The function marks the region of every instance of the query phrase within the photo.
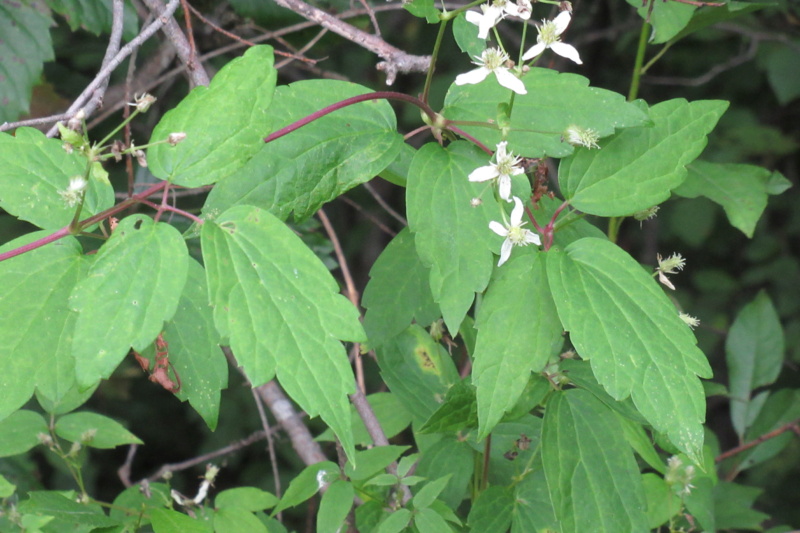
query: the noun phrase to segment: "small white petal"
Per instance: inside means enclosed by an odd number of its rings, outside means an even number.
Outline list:
[[[505,237],[508,235],[508,231],[506,227],[499,223],[495,221],[491,221],[489,224],[489,228],[500,236]]]
[[[507,158],[507,141],[502,141],[496,145],[496,157],[498,161]]]
[[[466,20],[472,24],[479,25],[483,18],[483,16],[481,13],[474,11],[466,11],[465,16]]]
[[[503,243],[501,249],[500,259],[498,263],[498,267],[505,263],[509,259],[513,246],[512,242],[507,238]]]
[[[488,76],[491,71],[485,67],[481,67],[468,72],[458,75],[455,80],[456,85],[472,84],[476,84],[482,82]]]
[[[513,226],[517,226],[521,225],[524,208],[520,198],[514,196],[513,200],[515,204],[510,216],[510,224]]]
[[[478,37],[482,39],[486,39],[490,30],[502,19],[503,13],[502,8],[499,8],[492,5],[485,12],[479,24],[479,30]]]
[[[578,51],[571,45],[561,42],[555,42],[550,45],[550,48],[557,54],[561,56],[571,60],[580,65],[582,64]]]
[[[495,165],[487,165],[487,166],[481,167],[475,170],[470,174],[468,178],[470,182],[481,182],[490,180],[496,178],[499,174]]]
[[[541,241],[540,236],[536,233],[529,230],[525,232],[524,242],[527,244],[531,244],[541,245]]]
[[[563,11],[552,21],[555,25],[557,35],[561,35],[565,31],[569,25],[571,20],[571,14],[567,11]]]
[[[538,43],[530,48],[521,58],[526,61],[533,58],[538,56],[546,49],[546,45],[543,43]]]
[[[507,69],[496,69],[494,72],[498,82],[502,86],[513,91],[518,94],[527,94],[527,91],[523,82],[515,76]]]
[[[511,196],[511,185],[512,185],[510,177],[505,175],[499,177],[498,182],[498,186],[499,194],[500,198],[509,202],[511,201],[510,194]]]

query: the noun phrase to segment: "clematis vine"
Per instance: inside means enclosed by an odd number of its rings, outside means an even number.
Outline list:
[[[538,30],[537,44],[532,47],[523,55],[522,60],[528,60],[537,57],[543,53],[546,49],[550,49],[557,54],[573,61],[578,64],[582,64],[578,51],[571,45],[561,42],[560,37],[570,24],[571,18],[571,14],[567,11],[563,11],[551,21],[543,20],[541,25]]]
[[[496,179],[498,187],[499,196],[503,199],[509,202],[511,201],[511,176],[522,174],[524,170],[520,164],[521,160],[506,150],[507,142],[503,141],[498,144],[495,154],[496,162],[490,162],[489,165],[478,168],[471,173],[468,178],[470,182],[482,182]]]
[[[479,30],[478,35],[479,39],[486,39],[490,30],[501,20],[507,15],[517,17],[523,20],[528,20],[531,15],[531,3],[527,0],[520,0],[516,3],[506,0],[494,0],[489,4],[485,4],[481,5],[482,13],[471,11],[466,11],[465,16],[466,20],[478,26]]]
[[[510,216],[510,220],[504,224],[494,221],[489,222],[489,228],[500,236],[506,237],[501,247],[501,252],[498,267],[508,260],[514,246],[526,246],[529,244],[541,245],[541,240],[539,235],[527,229],[521,227],[527,223],[522,221],[522,216],[524,211],[522,201],[517,197],[513,197],[514,205]]]
[[[497,48],[488,48],[482,53],[480,57],[475,56],[474,64],[479,65],[477,69],[458,75],[455,80],[455,85],[477,84],[483,81],[490,73],[494,73],[497,80],[500,85],[513,91],[518,94],[528,94],[523,82],[512,73],[506,63],[509,59],[508,54]]]

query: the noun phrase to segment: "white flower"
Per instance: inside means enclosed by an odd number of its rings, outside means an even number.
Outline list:
[[[494,0],[489,4],[481,5],[482,14],[475,11],[466,11],[465,16],[466,20],[478,26],[479,28],[478,37],[481,39],[486,39],[490,30],[501,20],[507,15],[518,17],[524,20],[528,20],[531,15],[531,3],[527,0],[521,0],[516,4],[508,0]]]
[[[59,194],[64,202],[68,207],[73,207],[81,201],[82,196],[88,185],[87,179],[79,175],[77,175],[70,178],[69,187],[63,191],[59,191]]]
[[[548,48],[557,54],[573,61],[578,64],[582,64],[578,52],[573,46],[560,41],[560,35],[565,31],[569,24],[571,19],[571,14],[567,11],[562,11],[556,18],[551,21],[542,20],[542,24],[538,29],[537,43],[524,54],[522,60],[528,60],[538,56],[544,52]]]
[[[490,73],[494,73],[500,85],[513,91],[518,94],[527,94],[526,89],[522,81],[510,72],[509,68],[505,66],[506,62],[509,58],[504,52],[496,48],[488,48],[482,53],[480,57],[475,56],[474,64],[479,65],[479,68],[457,76],[455,82],[456,85],[475,84],[482,82]]]
[[[500,259],[497,266],[500,266],[509,259],[513,246],[526,246],[532,243],[538,245],[542,244],[540,238],[536,233],[521,227],[527,222],[522,222],[523,208],[521,200],[517,197],[513,197],[515,206],[512,210],[510,217],[510,222],[505,223],[505,227],[496,221],[491,221],[489,224],[490,229],[499,235],[506,238],[501,247]]]
[[[496,162],[479,168],[473,171],[469,176],[469,181],[474,182],[482,182],[490,180],[497,179],[498,188],[500,197],[509,202],[511,201],[511,176],[524,173],[524,170],[520,164],[520,158],[506,151],[507,141],[499,142],[495,155],[496,157]]]
[[[666,274],[674,275],[685,267],[685,260],[679,253],[675,253],[666,259],[662,259],[661,255],[657,253],[658,266],[655,268],[658,275],[659,282],[671,289],[675,291],[675,287],[667,277]]]

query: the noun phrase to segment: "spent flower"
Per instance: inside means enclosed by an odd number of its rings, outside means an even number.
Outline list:
[[[658,266],[655,268],[658,275],[659,282],[671,289],[675,291],[675,287],[667,277],[666,274],[677,274],[685,265],[685,260],[679,253],[674,253],[666,259],[662,259],[661,255],[657,253]]]
[[[683,312],[680,312],[678,317],[692,329],[695,329],[700,323],[699,319],[688,314]]]
[[[501,252],[498,266],[500,266],[508,260],[514,246],[526,246],[529,244],[541,245],[541,240],[539,235],[527,229],[521,227],[527,223],[522,221],[522,217],[524,209],[521,200],[517,197],[513,197],[513,201],[515,205],[510,216],[510,221],[503,224],[492,220],[489,224],[490,229],[505,239],[501,247]]]
[[[600,147],[598,143],[599,135],[596,131],[590,128],[584,128],[574,125],[569,125],[563,133],[563,137],[565,141],[574,146],[582,146],[591,149],[599,149]]]
[[[478,168],[471,173],[468,178],[470,182],[482,182],[496,179],[500,197],[509,202],[511,201],[511,176],[518,175],[524,173],[524,169],[521,165],[521,159],[506,151],[507,141],[502,141],[497,145],[497,149],[495,153],[496,162],[490,162],[489,165]]]
[[[476,61],[472,62],[480,67],[477,69],[458,75],[455,80],[456,85],[475,84],[482,82],[490,73],[494,73],[497,80],[500,85],[513,91],[518,94],[526,94],[527,91],[522,81],[514,75],[506,65],[509,58],[507,54],[498,48],[487,48],[479,57],[475,56]]]
[[[582,64],[578,51],[571,45],[561,42],[560,37],[567,28],[571,20],[571,15],[569,11],[563,11],[551,21],[543,20],[541,25],[538,29],[537,44],[532,47],[523,55],[522,59],[527,61],[538,56],[543,53],[546,49],[550,49],[557,54],[573,61],[578,64]]]
[[[77,175],[70,178],[69,186],[63,191],[59,191],[59,195],[68,207],[73,207],[80,202],[88,185],[87,181],[83,176]]]

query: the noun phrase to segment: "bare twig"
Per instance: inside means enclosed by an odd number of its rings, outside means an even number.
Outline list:
[[[783,425],[772,431],[760,436],[758,438],[731,449],[719,455],[715,458],[715,462],[719,463],[720,462],[754,447],[768,440],[776,437],[790,430],[800,435],[800,419],[795,420]]]
[[[134,443],[130,445],[127,453],[125,462],[123,464],[117,471],[118,476],[124,487],[128,488],[133,485],[130,479],[131,467],[139,445]]]
[[[255,390],[251,389],[258,411],[260,420],[267,439],[267,446],[268,452],[272,466],[273,476],[275,480],[275,495],[280,499],[282,495],[282,492],[276,454],[269,424],[264,408],[262,400]],[[281,520],[280,515],[279,515],[277,520]]]
[[[143,481],[152,482],[156,481],[168,473],[181,471],[209,461],[215,458],[233,453],[265,438],[265,432],[260,430],[247,437],[216,450],[181,462],[162,465],[155,473],[137,483],[142,483]]]
[[[724,63],[715,65],[704,74],[693,78],[679,77],[668,77],[642,76],[642,82],[651,84],[664,85],[699,86],[707,83],[720,74],[745,63],[755,58],[759,44],[759,40],[753,39],[745,52],[733,57]]]
[[[376,201],[388,214],[394,218],[404,226],[408,226],[408,221],[401,215],[394,210],[377,192],[369,183],[363,183],[364,187],[373,197]]]
[[[207,86],[210,82],[208,75],[200,62],[198,62],[194,56],[194,50],[170,12],[169,16],[162,15],[158,20],[163,20],[163,31],[175,48],[179,58],[184,65],[194,86]],[[160,11],[163,7],[161,0],[141,0],[146,4],[149,9],[155,13]]]
[[[377,69],[385,72],[387,77],[386,81],[387,85],[392,85],[398,73],[427,72],[431,60],[431,56],[414,56],[390,45],[377,36],[369,34],[342,21],[335,17],[300,0],[276,0],[277,4],[294,12],[307,19],[315,22],[325,28],[376,54],[385,60],[377,64]]]
[[[396,236],[398,233],[390,228],[374,215],[367,211],[358,203],[344,195],[337,198],[354,208],[377,226],[383,232],[392,237]]]

